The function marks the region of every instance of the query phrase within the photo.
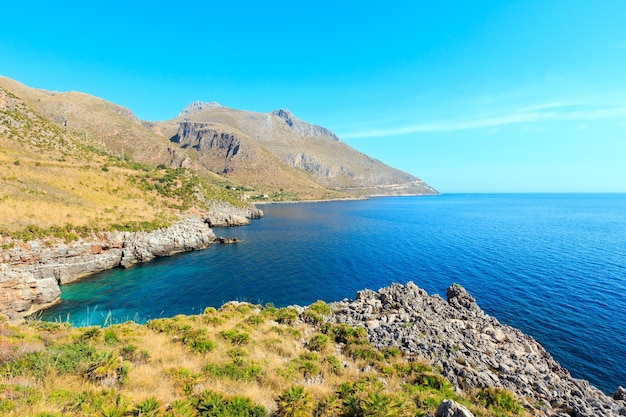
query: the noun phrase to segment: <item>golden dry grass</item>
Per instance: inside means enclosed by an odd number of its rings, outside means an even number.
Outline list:
[[[155,416],[165,416],[165,405],[181,400],[191,404],[209,390],[226,398],[242,396],[265,408],[271,416],[277,411],[279,396],[293,386],[304,386],[314,404],[340,391],[342,384],[357,390],[354,395],[364,404],[374,392],[381,397],[404,401],[404,405],[385,415],[396,416],[415,415],[425,411],[432,414],[433,408],[416,408],[417,402],[433,403],[451,397],[468,405],[479,416],[525,415],[521,412],[484,409],[472,396],[460,396],[444,383],[442,387],[412,385],[413,371],[399,371],[407,359],[398,356],[380,357],[374,361],[347,355],[342,345],[332,342],[318,351],[310,351],[308,341],[323,329],[300,320],[289,323],[280,323],[280,310],[241,303],[229,303],[219,310],[209,309],[203,314],[153,320],[144,326],[130,322],[111,326],[107,329],[91,328],[74,328],[61,324],[34,321],[23,326],[12,326],[0,318],[0,336],[3,343],[0,365],[0,412],[9,417],[29,415],[77,416],[100,415],[106,409],[126,410],[121,415],[132,415],[132,409],[148,398],[155,398],[163,407]],[[113,386],[104,387],[102,382],[88,378],[89,361],[97,360],[103,352],[111,352],[123,356],[128,375]],[[334,371],[329,365],[329,357],[334,357],[342,366]],[[425,365],[418,365],[437,380],[442,380]],[[307,372],[303,365],[308,361],[315,369]],[[200,341],[211,341],[209,349],[204,349]],[[371,349],[363,340],[358,345]],[[406,384],[413,386],[411,391],[404,388]]]
[[[154,193],[148,193],[129,183],[128,177],[135,174],[132,170],[107,165],[107,173],[101,169],[106,166],[106,158],[98,157],[86,163],[74,160],[52,161],[31,153],[10,151],[5,147],[0,149],[0,218],[2,218],[2,227],[10,231],[18,231],[31,224],[44,228],[69,224],[104,229],[115,223],[121,224],[130,222],[151,221],[166,211],[162,200]]]

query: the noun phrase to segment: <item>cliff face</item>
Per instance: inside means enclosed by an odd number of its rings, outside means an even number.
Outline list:
[[[427,360],[430,364],[440,369],[443,375],[462,391],[485,387],[500,387],[515,393],[535,415],[595,416],[600,417],[626,415],[626,405],[610,398],[584,380],[575,379],[533,338],[512,327],[499,323],[496,319],[485,314],[467,292],[456,284],[447,290],[447,301],[436,295],[431,296],[411,282],[404,286],[395,284],[376,292],[369,290],[360,291],[355,301],[334,303],[335,321],[365,328],[373,345],[380,348],[393,346],[403,349],[407,354]]]
[[[285,121],[294,133],[300,136],[307,137],[327,137],[339,142],[341,140],[328,129],[318,125],[313,125],[301,120],[296,117],[287,109],[279,109],[270,113]]]
[[[217,241],[217,238],[209,226],[232,226],[248,224],[250,218],[259,218],[262,212],[253,208],[241,209],[222,202],[213,204],[208,212],[196,215],[188,215],[170,227],[149,232],[103,232],[68,244],[61,242],[51,243],[38,240],[27,242],[6,242],[5,246],[13,246],[0,252],[0,314],[6,315],[11,321],[19,322],[29,315],[58,303],[60,299],[60,285],[74,281],[88,275],[117,267],[129,267],[137,263],[146,262],[158,257],[171,255],[179,252],[202,249]]]

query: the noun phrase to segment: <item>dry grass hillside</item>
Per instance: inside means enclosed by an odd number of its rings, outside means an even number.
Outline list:
[[[1,228],[6,233],[53,228],[73,232],[114,229],[148,229],[165,225],[178,216],[181,211],[202,203],[195,196],[198,191],[209,199],[224,199],[241,205],[240,195],[189,170],[149,166],[133,162],[94,146],[74,131],[53,123],[35,111],[16,95],[0,87],[0,208]]]
[[[332,311],[324,302],[318,302],[299,312],[293,308],[277,309],[270,305],[264,307],[243,303],[227,303],[219,309],[209,308],[202,315],[155,319],[142,326],[131,322],[105,327],[73,328],[63,323],[32,321],[22,326],[14,326],[0,320],[0,413],[4,416],[64,417],[69,416],[180,416],[263,417],[267,415],[284,416],[430,416],[444,399],[452,399],[465,405],[478,417],[525,415],[523,409],[509,392],[496,389],[480,389],[461,395],[434,369],[414,358],[405,358],[398,349],[376,350],[368,343],[364,329],[335,324],[327,320]]]

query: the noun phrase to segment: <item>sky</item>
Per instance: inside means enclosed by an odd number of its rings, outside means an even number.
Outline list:
[[[216,101],[228,107],[260,112],[286,107],[303,120],[329,128],[346,143],[364,153],[420,178],[443,193],[514,192],[626,192],[626,0],[421,1],[317,1],[313,2],[215,1],[158,2],[116,0],[107,2],[44,1],[10,2],[2,6],[0,24],[0,74],[34,87],[58,91],[82,91],[127,107],[145,121],[169,120],[191,101]]]

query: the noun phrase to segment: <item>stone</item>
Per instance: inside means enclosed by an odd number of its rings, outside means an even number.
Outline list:
[[[374,291],[368,290],[358,291],[356,300],[331,303],[334,312],[332,320],[354,326],[364,327],[373,346],[380,348],[394,347],[402,349],[408,356],[421,358],[440,371],[453,385],[456,391],[487,387],[505,389],[513,393],[521,404],[537,416],[552,416],[570,410],[578,410],[579,415],[594,416],[617,416],[624,405],[621,401],[607,396],[587,382],[574,378],[533,338],[512,327],[502,324],[482,311],[472,296],[455,283],[448,288],[446,301],[437,295],[430,296],[412,282],[404,286],[396,284]],[[380,310],[370,308],[375,305],[382,305]],[[622,391],[615,396],[622,397]]]
[[[435,417],[475,417],[467,408],[460,404],[452,400],[444,400],[438,407],[435,413]]]
[[[28,242],[0,240],[7,249],[0,249],[0,315],[5,315],[13,322],[20,322],[37,311],[50,307],[60,301],[60,285],[75,281],[88,275],[121,266],[128,267],[141,262],[147,262],[157,257],[168,256],[179,252],[203,249],[219,240],[208,225],[212,222],[227,225],[238,225],[247,224],[250,218],[262,217],[263,212],[252,207],[235,207],[223,202],[213,204],[208,212],[185,215],[169,227],[147,232],[100,232],[70,243],[59,241],[53,243],[36,240]],[[235,243],[237,239],[222,238],[224,243]]]
[[[613,395],[613,399],[618,400],[626,401],[626,389],[621,386],[620,385]]]

